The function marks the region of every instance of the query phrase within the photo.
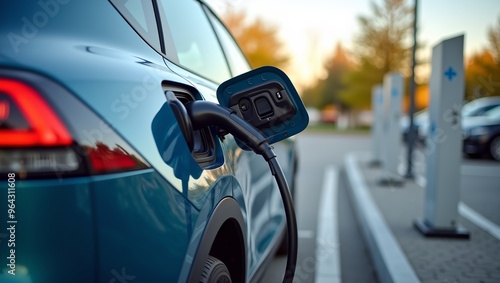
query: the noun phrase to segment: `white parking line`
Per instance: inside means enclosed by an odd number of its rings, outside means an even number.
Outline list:
[[[315,283],[336,283],[341,282],[340,255],[340,247],[338,239],[337,197],[338,187],[338,169],[333,165],[326,168],[323,183],[322,192],[320,196],[319,211],[318,210],[316,245],[316,264]]]
[[[460,202],[459,205],[459,213],[477,226],[484,230],[497,239],[500,240],[500,227],[493,222],[483,216],[462,202]]]

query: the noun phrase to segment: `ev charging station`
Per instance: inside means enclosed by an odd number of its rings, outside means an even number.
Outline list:
[[[399,185],[402,181],[397,171],[399,162],[399,153],[401,146],[401,142],[400,123],[403,91],[404,87],[403,78],[400,73],[389,73],[384,76],[383,87],[382,116],[383,125],[382,134],[380,141],[382,144],[382,166],[385,176],[382,177],[381,184],[392,184]]]
[[[424,214],[424,219],[415,221],[415,227],[426,236],[433,237],[469,238],[469,232],[459,225],[458,204],[460,197],[460,169],[462,150],[461,109],[464,97],[464,59],[463,55],[464,35],[442,41],[433,47],[430,83],[430,99],[429,114],[430,124],[426,144],[428,151],[426,173],[426,188]]]
[[[383,156],[382,154],[383,148],[382,149],[383,143],[383,87],[381,84],[373,87],[372,90],[372,111],[373,117],[371,133],[372,137],[372,145],[373,155],[372,164],[376,165],[380,164]]]

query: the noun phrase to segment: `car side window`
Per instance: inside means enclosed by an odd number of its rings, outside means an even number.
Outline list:
[[[218,35],[228,60],[232,75],[235,76],[249,71],[251,68],[246,58],[237,44],[235,40],[230,33],[225,27],[218,19],[218,18],[209,11],[208,10],[208,14],[217,34]]]
[[[481,116],[486,115],[484,114],[492,109],[496,108],[499,105],[490,105],[485,107],[479,111],[478,112],[475,116]]]
[[[190,0],[161,0],[160,8],[165,15],[173,42],[177,53],[178,64],[198,74],[215,82],[220,83],[231,77],[225,56],[205,12],[200,3]]]
[[[109,0],[113,5],[131,26],[147,43],[157,51],[161,53],[161,46],[159,38],[157,25],[153,5],[151,1],[123,0]]]

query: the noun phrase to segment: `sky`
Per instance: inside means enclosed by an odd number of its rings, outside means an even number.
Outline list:
[[[382,4],[383,0],[243,0],[213,0],[213,5],[216,10],[228,3],[238,10],[245,10],[251,19],[260,18],[278,28],[280,38],[284,44],[285,52],[291,55],[291,61],[285,70],[296,86],[300,87],[308,85],[316,78],[325,74],[322,66],[324,61],[333,51],[337,42],[341,42],[348,49],[352,48],[353,39],[360,31],[360,26],[357,20],[358,16],[363,15],[371,16],[370,3]],[[488,45],[487,34],[488,28],[498,23],[500,16],[500,0],[418,0],[418,41],[425,46],[418,53],[419,60],[430,61],[433,47],[443,40],[465,33],[465,41],[464,52],[466,56],[479,51]],[[428,75],[429,67],[425,64],[416,71],[424,78]],[[406,2],[413,6],[415,0],[411,0]]]

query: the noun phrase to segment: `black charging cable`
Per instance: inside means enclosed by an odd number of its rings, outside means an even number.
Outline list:
[[[196,130],[209,126],[216,126],[231,134],[236,138],[245,144],[256,153],[263,156],[268,163],[279,188],[283,203],[287,222],[288,248],[287,262],[284,276],[283,283],[292,283],[295,272],[297,257],[297,248],[298,242],[296,217],[291,196],[288,188],[288,184],[274,152],[267,140],[259,131],[246,121],[240,117],[232,110],[211,102],[203,101],[195,101],[186,105],[186,109],[192,125],[193,129]]]

